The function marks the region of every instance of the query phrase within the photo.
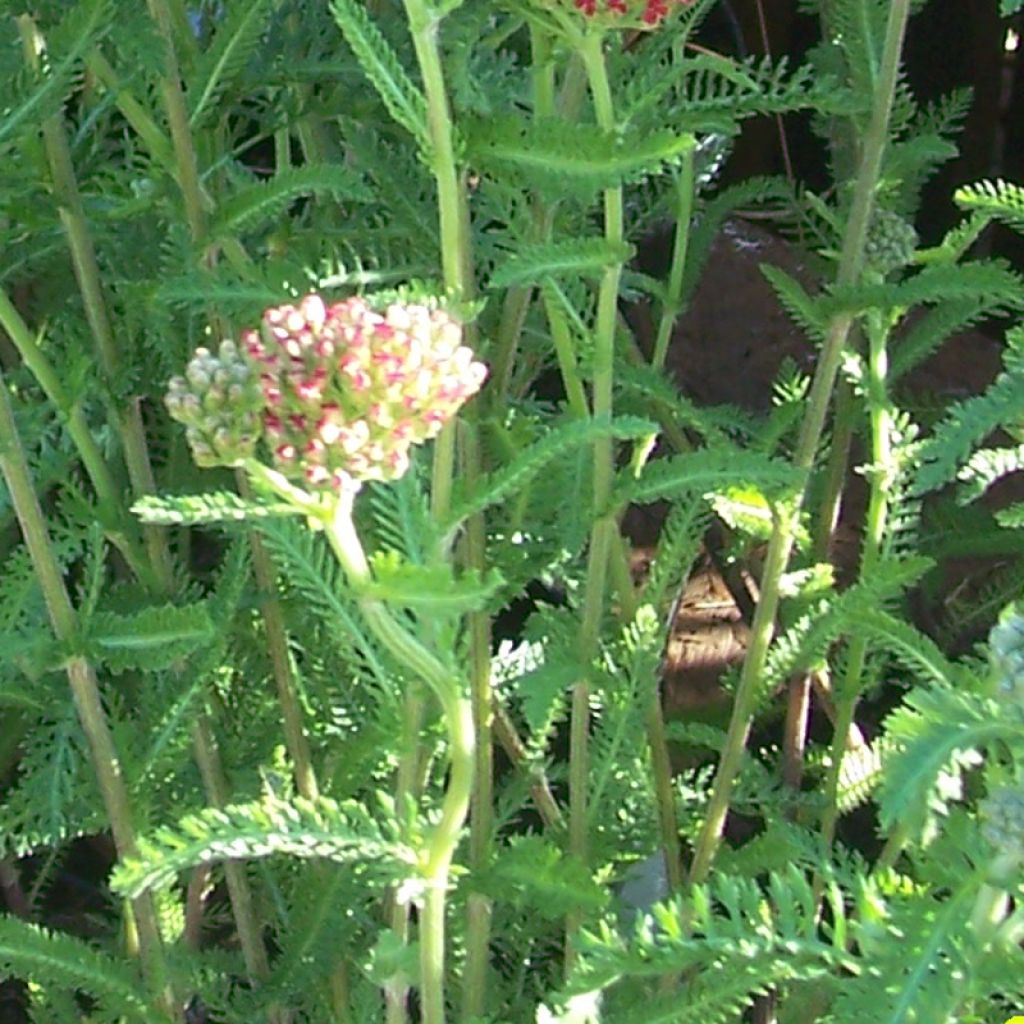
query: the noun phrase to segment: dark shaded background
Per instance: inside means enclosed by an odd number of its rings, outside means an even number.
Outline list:
[[[922,103],[936,99],[958,87],[967,85],[974,89],[974,104],[958,142],[961,156],[943,168],[926,189],[918,226],[924,241],[930,244],[957,219],[950,197],[957,186],[991,176],[1024,182],[1024,74],[1020,70],[1023,54],[1004,54],[1004,41],[1009,24],[1021,31],[1021,19],[1000,19],[997,0],[930,0],[923,12],[911,20],[905,50],[906,67],[915,94]],[[740,42],[749,54],[766,53],[756,0],[723,0],[706,24],[708,43],[734,55]],[[799,13],[797,0],[761,0],[771,54],[788,56],[795,63],[819,37],[817,18]],[[728,181],[741,180],[753,175],[785,171],[776,120],[765,118],[749,122],[725,173]],[[829,182],[821,161],[821,143],[810,135],[802,118],[787,118],[786,131],[796,177],[814,188],[826,188]],[[1024,243],[1007,235],[999,234],[993,241],[999,252],[1024,260]]]

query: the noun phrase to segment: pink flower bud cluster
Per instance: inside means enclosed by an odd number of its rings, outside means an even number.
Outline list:
[[[215,355],[205,348],[197,349],[183,376],[170,380],[165,402],[171,416],[187,427],[186,435],[195,460],[199,466],[237,465],[253,454],[262,429],[263,396],[258,377],[232,340],[224,340]]]
[[[224,340],[215,356],[207,349],[198,349],[184,376],[172,379],[165,402],[172,416],[188,426],[188,439],[199,465],[236,465],[255,454],[258,442],[264,443],[277,470],[310,489],[328,491],[357,487],[360,481],[396,479],[408,469],[411,446],[433,438],[483,382],[487,370],[462,343],[462,326],[444,312],[421,305],[392,305],[380,311],[355,297],[329,306],[314,294],[296,304],[267,309],[259,329],[245,331],[240,345]]]
[[[411,446],[432,438],[482,384],[487,370],[462,343],[462,327],[444,312],[419,305],[392,305],[380,312],[358,297],[328,307],[314,294],[298,303],[266,310],[260,330],[245,332],[242,341],[249,360],[258,368],[265,405],[263,432],[279,471],[315,489],[337,490],[354,480],[395,479],[407,471]]]
[[[650,28],[658,26],[668,15],[671,9],[676,6],[689,6],[694,0],[572,0],[574,7],[589,18],[603,17],[629,25],[637,24]]]

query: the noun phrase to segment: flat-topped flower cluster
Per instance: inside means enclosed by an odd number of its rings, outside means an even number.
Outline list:
[[[258,330],[245,330],[239,343],[223,341],[215,356],[207,349],[197,350],[184,375],[171,380],[166,402],[172,417],[186,424],[188,441],[199,465],[239,465],[265,446],[277,471],[310,490],[335,492],[358,486],[360,481],[397,479],[408,469],[411,447],[434,437],[484,381],[486,369],[462,343],[462,326],[444,311],[417,304],[393,304],[379,311],[361,298],[352,298],[327,306],[318,295],[308,295],[297,304],[267,309]]]

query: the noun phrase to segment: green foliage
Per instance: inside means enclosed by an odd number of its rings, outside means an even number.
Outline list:
[[[211,229],[214,237],[229,237],[239,231],[250,231],[276,221],[280,215],[296,198],[311,195],[327,195],[351,200],[368,201],[371,196],[361,181],[348,168],[326,165],[308,165],[304,167],[280,171],[267,181],[255,183],[241,188],[219,206],[217,217]]]
[[[359,63],[362,70],[378,93],[390,116],[414,137],[421,148],[427,149],[429,136],[425,99],[413,84],[394,51],[374,23],[365,7],[356,0],[334,0],[331,10],[347,42]]]
[[[138,856],[124,860],[114,873],[113,884],[116,890],[133,897],[151,888],[161,888],[173,882],[180,872],[200,864],[225,860],[265,858],[278,854],[343,863],[370,861],[387,876],[398,877],[414,863],[413,852],[385,835],[364,805],[349,801],[341,805],[327,798],[314,802],[298,798],[288,804],[271,797],[257,803],[232,805],[221,810],[211,809],[181,819],[176,828],[161,829],[148,839],[140,840]]]
[[[490,289],[499,289],[522,284],[542,282],[550,277],[598,274],[610,265],[627,262],[634,254],[634,248],[626,245],[614,246],[602,239],[580,239],[552,244],[529,246],[519,251],[509,258],[507,262],[496,269],[489,282]]]
[[[683,494],[704,495],[731,485],[758,485],[781,496],[795,486],[798,478],[790,466],[757,453],[721,446],[653,462],[638,478],[629,479],[633,474],[624,475],[623,481],[616,491],[614,502],[617,507],[624,507],[630,503],[643,504]]]
[[[687,903],[656,904],[649,915],[638,920],[632,934],[623,935],[607,925],[585,937],[581,963],[569,980],[569,992],[601,990],[618,983],[626,989],[621,1005],[611,999],[607,1019],[651,1022],[672,1020],[728,1022],[769,985],[819,978],[836,970],[850,969],[855,962],[840,940],[845,930],[845,910],[840,892],[829,892],[829,907],[835,917],[831,941],[821,933],[812,881],[795,868],[770,876],[764,888],[755,881],[730,878],[694,889]],[[692,972],[692,982],[676,995],[630,1003],[628,980],[685,971]]]
[[[0,60],[0,393],[13,404],[19,446],[0,428],[0,864],[5,894],[35,922],[0,918],[0,977],[13,979],[14,1010],[44,1024],[165,1020],[145,971],[106,952],[134,930],[129,896],[156,890],[170,986],[188,1013],[228,1023],[432,1020],[427,977],[443,958],[448,1013],[483,1022],[734,1024],[771,1008],[780,1022],[1002,1021],[1024,1000],[1020,864],[993,846],[992,798],[1021,786],[1024,741],[1015,613],[983,644],[985,633],[1024,586],[1024,511],[998,487],[1024,467],[1024,333],[1008,331],[1002,375],[987,389],[902,410],[916,371],[957,331],[1020,315],[1021,270],[984,257],[978,244],[991,223],[1024,231],[1021,184],[987,180],[956,191],[963,218],[931,249],[914,245],[923,184],[950,157],[970,100],[964,90],[922,105],[899,77],[871,222],[900,226],[901,252],[835,284],[880,79],[889,0],[804,0],[823,32],[807,61],[713,52],[700,31],[716,0],[677,4],[656,32],[597,27],[571,0],[231,1],[163,5],[41,0],[31,10],[42,40],[39,73],[28,68],[11,10]],[[301,509],[259,482],[194,469],[162,398],[193,352],[259,323],[262,311],[315,290],[328,302],[353,296],[436,302],[463,322],[462,339],[490,369],[484,388],[399,481],[366,482],[353,497],[357,556],[331,530],[332,497]],[[817,396],[814,361],[786,360],[760,410],[699,402],[692,366],[650,361],[646,342],[672,337],[730,220],[753,213],[797,248],[800,278],[763,266],[781,306],[814,349],[853,319],[835,395]],[[808,113],[833,174],[818,196],[783,178],[717,181],[744,119]],[[692,852],[721,824],[708,883],[678,883]],[[642,868],[649,886],[636,920],[626,920],[614,891]],[[66,897],[83,860],[97,880],[86,911]],[[15,447],[26,450],[35,492],[30,503],[9,472]],[[106,832],[142,835],[109,875]],[[652,231],[673,248],[663,272],[645,258]],[[767,652],[751,688],[735,662]],[[428,942],[444,895],[444,950]],[[52,158],[57,131],[68,137],[70,164]],[[68,691],[95,676],[94,706]],[[301,345],[288,354],[297,380],[308,370]],[[42,508],[49,536],[32,533],[31,505]],[[806,449],[807,424],[825,417],[822,438]],[[97,343],[114,354],[98,375]],[[128,823],[110,800],[124,789]],[[105,729],[115,753],[96,757]]]
[[[88,653],[114,673],[141,668],[156,670],[168,667],[210,643],[214,637],[214,627],[205,604],[198,603],[185,606],[152,607],[130,615],[102,612],[91,617],[85,642]]]
[[[160,1019],[159,1011],[148,999],[135,970],[129,964],[102,953],[86,942],[64,934],[52,932],[9,916],[0,917],[0,977],[22,977],[48,988],[67,990],[69,982],[98,1001],[96,1020],[110,1021],[123,1020],[148,1024]]]
[[[612,437],[622,439],[642,438],[651,434],[652,424],[634,417],[620,417],[610,423],[603,423],[599,420],[566,422],[548,430],[542,439],[518,454],[499,470],[474,485],[472,495],[457,495],[453,510],[449,517],[450,529],[477,513],[515,493],[545,469],[547,465],[560,456],[600,437]]]
[[[467,137],[467,155],[476,164],[500,180],[510,178],[516,182],[537,188],[554,197],[568,195],[587,199],[598,190],[640,180],[677,161],[694,146],[693,137],[666,130],[610,134],[591,126],[567,124],[563,121],[545,122],[510,116],[471,124]]]

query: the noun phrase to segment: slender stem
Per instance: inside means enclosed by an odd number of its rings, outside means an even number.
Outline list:
[[[494,789],[493,784],[491,642],[491,621],[487,612],[477,611],[469,615],[468,627],[470,639],[470,690],[472,709],[472,726],[475,737],[475,775],[471,801],[469,858],[471,870],[481,875],[487,867],[492,854],[494,820],[493,807]],[[484,893],[470,892],[467,903],[466,960],[462,974],[463,992],[461,1012],[464,1020],[484,1017],[490,949],[491,901]],[[467,524],[464,556],[467,566],[481,573],[486,570],[486,535],[483,516],[473,516]],[[481,458],[475,424],[465,424],[462,446],[464,478],[470,491],[479,484]]]
[[[245,876],[245,868],[242,862],[228,860],[223,864],[226,882],[247,972],[254,979],[265,980],[270,972],[266,950],[261,937],[258,919],[255,913],[251,891]],[[215,738],[207,714],[199,715],[193,729],[194,749],[207,796],[213,807],[223,808],[229,801],[229,795]]]
[[[569,795],[569,849],[584,865],[587,861],[590,698],[590,680],[586,675],[573,686],[570,732]],[[610,419],[612,414],[613,364],[618,295],[623,265],[616,263],[605,269],[599,289],[593,360],[592,409],[595,418]],[[605,514],[596,520],[591,532],[580,636],[580,662],[587,667],[595,656],[605,602],[605,584],[609,554],[616,529],[615,517]],[[602,34],[594,33],[582,36],[579,46],[599,127],[609,132],[615,128],[614,107],[604,59]],[[593,451],[593,499],[595,514],[606,508],[612,485],[614,451],[610,436],[596,440]],[[621,186],[603,192],[605,239],[619,247],[623,239],[623,196]],[[572,963],[571,937],[579,923],[579,914],[572,914],[567,921],[566,966]]]
[[[887,518],[889,493],[894,482],[896,468],[893,464],[892,433],[894,427],[893,412],[888,396],[887,380],[888,374],[887,343],[889,326],[876,311],[869,315],[868,331],[867,390],[871,435],[870,491],[860,569],[860,579],[869,578],[880,559]],[[842,764],[861,689],[863,672],[868,652],[868,641],[862,634],[850,639],[845,675],[837,691],[837,713],[825,790],[826,806],[821,827],[823,847],[826,853],[831,849],[839,816],[838,795]]]
[[[441,258],[444,283],[456,302],[464,301],[471,293],[469,240],[466,236],[463,208],[463,183],[455,158],[451,116],[438,45],[439,18],[424,0],[403,0],[426,96],[431,149],[429,156],[436,184],[440,227]],[[450,504],[455,459],[454,448],[454,424],[448,423],[435,442],[431,500],[435,516],[442,519]]]
[[[495,697],[493,725],[494,736],[516,769],[524,769],[531,779],[530,792],[535,807],[546,828],[555,831],[562,831],[565,827],[565,821],[560,808],[551,790],[550,785],[542,768],[531,765],[529,753],[507,711]]]
[[[258,533],[252,531],[249,537],[256,583],[262,594],[261,610],[281,714],[286,746],[292,762],[297,791],[306,799],[314,801],[319,797],[319,787],[303,722],[303,713],[299,702],[296,682],[288,647],[287,636],[280,602],[276,598],[276,579],[272,561]],[[251,494],[246,475],[240,470],[236,475],[240,493],[244,496]]]
[[[165,62],[160,81],[162,94],[174,151],[178,182],[183,198],[187,221],[194,241],[201,242],[206,235],[206,217],[195,151],[187,109],[182,88],[177,54],[172,12],[166,0],[147,0],[149,12],[161,35],[165,53]]]
[[[970,917],[971,926],[980,942],[987,946],[995,939],[1001,925],[1008,916],[1011,908],[1010,893],[1014,884],[1006,880],[1015,880],[1019,877],[1022,859],[1017,851],[1008,851],[997,854],[987,867],[987,881],[982,884],[976,897]]]
[[[474,813],[472,854],[475,860],[489,856],[491,788],[490,691],[490,624],[485,614],[471,615],[469,626],[472,698],[467,699],[446,675],[431,685],[441,702],[449,735],[450,772],[441,818],[430,840],[427,870],[427,891],[420,924],[422,1017],[425,1024],[439,1024],[444,1020],[445,906],[449,867],[468,809],[474,782],[474,756],[478,757],[477,790]],[[469,214],[464,177],[456,163],[451,114],[438,42],[440,17],[426,0],[403,0],[425,93],[431,150],[429,154],[437,190],[442,267],[445,287],[457,303],[471,300],[474,290]],[[455,422],[444,426],[435,443],[431,488],[431,510],[435,520],[444,520],[450,507],[455,465]],[[470,969],[466,990],[466,1006],[483,1008],[486,956],[489,944],[489,908],[476,898],[471,912]],[[485,533],[482,515],[468,523],[467,558],[474,569],[485,569]],[[470,478],[479,472],[480,456],[474,444],[462,454],[465,469]],[[473,326],[467,325],[467,338],[472,340]],[[422,675],[424,666],[410,663]]]
[[[42,350],[6,293],[0,288],[0,325],[10,338],[22,359],[54,407],[63,418],[98,500],[100,520],[108,525],[107,536],[124,556],[130,568],[143,580],[152,579],[152,571],[138,542],[135,524],[124,512],[117,484],[80,405],[67,396],[59,375]]]
[[[682,311],[682,288],[686,264],[695,192],[695,145],[686,150],[676,185],[675,235],[666,298],[659,323],[651,365],[660,370],[664,367],[673,328]]]
[[[130,93],[99,49],[95,48],[87,54],[85,63],[89,70],[113,96],[118,109],[145,144],[153,158],[169,172],[174,173],[176,168],[173,147],[165,134],[157,125],[144,105]]]
[[[420,923],[420,973],[422,1021],[426,1024],[444,1023],[445,909],[450,866],[468,813],[473,784],[475,747],[472,701],[465,694],[462,683],[436,656],[406,630],[379,601],[359,595],[357,601],[364,620],[380,642],[399,663],[425,681],[441,704],[449,739],[450,773],[439,820],[426,843],[423,870],[426,888]],[[371,578],[370,570],[352,519],[352,492],[341,495],[331,518],[321,515],[328,540],[356,593]]]
[[[675,792],[672,780],[672,772],[660,692],[656,686],[646,717],[646,726],[657,805],[662,847],[670,893],[680,892],[683,882],[682,859],[677,816],[675,810]],[[632,581],[627,550],[620,533],[614,539],[612,566],[618,600],[620,621],[629,624],[635,619],[639,608],[639,599]]]
[[[176,47],[175,20],[180,26],[184,12],[179,4],[174,8],[165,0],[147,0],[150,15],[156,24],[164,45],[165,63],[161,77],[161,91],[170,131],[175,171],[181,192],[192,241],[198,245],[204,240],[206,231],[206,206],[209,200],[202,191],[190,124],[181,84]],[[233,917],[242,947],[247,969],[254,980],[264,980],[269,974],[267,956],[248,880],[239,865],[232,865],[226,874]],[[205,710],[199,717],[194,730],[194,750],[208,798],[213,806],[222,806],[228,800],[228,788],[213,732]],[[172,582],[165,539],[162,538],[164,587],[170,593]],[[136,494],[152,489],[152,481],[133,475]],[[273,1006],[268,1015],[274,1021],[287,1019],[285,1011]],[[152,129],[135,112],[137,120],[151,135]]]
[[[492,347],[492,367],[491,404],[501,409],[508,400],[512,373],[523,327],[534,293],[533,286],[511,287],[505,295],[495,341]],[[552,116],[555,108],[555,70],[550,36],[532,21],[529,26],[531,53],[531,72],[534,117],[547,118]],[[544,240],[550,234],[553,210],[540,195],[533,195],[531,202],[533,213],[529,238],[534,241]]]
[[[561,295],[552,281],[543,286],[541,291],[552,340],[569,408],[579,419],[589,416],[589,407],[582,379],[579,373],[571,332],[562,305]]]
[[[82,204],[61,111],[57,111],[44,120],[42,130],[61,221],[67,237],[74,271],[101,367],[108,386],[115,388],[121,365],[120,354],[106,306],[95,249]],[[151,494],[156,490],[149,459],[145,431],[138,402],[130,400],[121,402],[113,412],[123,446],[126,466],[134,488],[138,494]],[[34,70],[38,70],[45,43],[30,15],[22,15],[17,19],[27,62]],[[149,556],[157,572],[170,568],[163,529],[149,525],[144,531]]]
[[[697,843],[689,875],[691,882],[705,881],[721,840],[733,785],[743,758],[757,693],[773,634],[781,578],[788,563],[795,536],[798,514],[805,498],[802,493],[779,510],[767,552],[749,645],[735,696],[730,722],[704,821]],[[892,0],[872,117],[868,127],[840,259],[837,281],[842,287],[857,281],[863,262],[863,249],[886,143],[904,33],[912,0]],[[809,474],[821,439],[839,365],[854,317],[843,312],[832,319],[819,359],[793,462],[802,473]]]
[[[64,647],[73,647],[78,634],[78,622],[65,586],[37,497],[8,396],[7,384],[0,372],[0,469],[6,482],[25,542],[31,556],[55,635]],[[84,657],[75,654],[66,661],[65,666],[78,716],[89,746],[94,771],[119,855],[132,857],[137,851],[136,837],[128,792],[122,775],[120,762],[107,721],[94,670]],[[144,972],[151,989],[169,1017],[176,1015],[176,1001],[170,988],[156,912],[148,893],[131,902],[131,908]]]

